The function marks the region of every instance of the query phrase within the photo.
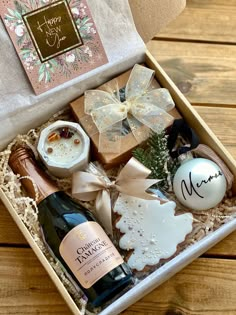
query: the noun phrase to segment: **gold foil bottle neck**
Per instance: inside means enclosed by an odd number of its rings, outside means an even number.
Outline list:
[[[48,176],[37,164],[36,160],[35,160],[33,152],[30,148],[21,146],[12,152],[9,159],[9,165],[15,174],[19,174],[22,177],[28,177],[31,179],[25,178],[21,180],[22,184],[26,191],[29,197],[35,199],[38,204],[47,197],[55,192],[60,191],[56,185]],[[37,194],[37,201],[36,198],[36,192]]]

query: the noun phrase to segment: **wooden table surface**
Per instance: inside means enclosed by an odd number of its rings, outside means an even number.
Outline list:
[[[181,90],[186,96],[233,156],[236,158],[236,130],[234,121],[236,117],[236,0],[187,0],[187,9],[159,35],[148,44],[148,48]],[[199,314],[204,315],[227,314],[236,314],[236,231],[164,284],[122,313],[124,315],[136,315],[143,314],[150,315]],[[70,315],[71,313],[32,251],[14,223],[4,206],[0,203],[0,315],[11,314],[27,315],[40,314]]]

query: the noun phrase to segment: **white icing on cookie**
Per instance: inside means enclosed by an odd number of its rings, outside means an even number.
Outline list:
[[[116,227],[124,234],[119,241],[120,248],[127,250],[134,250],[128,260],[128,263],[131,268],[140,271],[147,265],[152,266],[157,264],[162,259],[166,259],[172,256],[176,251],[177,245],[185,240],[186,235],[192,231],[193,216],[189,213],[175,216],[175,202],[171,201],[161,205],[158,200],[145,200],[121,194],[120,195],[113,210],[121,216],[120,220],[116,223]]]

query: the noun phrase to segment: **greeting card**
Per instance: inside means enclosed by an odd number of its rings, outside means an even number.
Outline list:
[[[36,94],[40,94],[48,90],[100,66],[107,63],[107,58],[95,24],[87,4],[85,0],[5,0],[0,3],[0,14],[25,70]]]

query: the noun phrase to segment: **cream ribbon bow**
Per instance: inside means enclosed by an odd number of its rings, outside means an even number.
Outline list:
[[[149,200],[159,200],[159,198],[146,192],[149,187],[160,181],[155,179],[147,179],[151,171],[134,158],[131,158],[120,172],[116,180],[112,182],[105,176],[99,176],[86,172],[79,171],[73,174],[72,181],[72,196],[83,201],[90,201],[95,200],[95,208],[97,217],[102,223],[107,233],[112,234],[112,220],[111,197],[111,190],[113,189],[119,192],[139,198]]]
[[[85,92],[85,113],[91,115],[94,122],[100,134],[99,139],[99,151],[113,153],[120,152],[121,139],[123,128],[122,121],[127,120],[130,128],[137,142],[140,143],[148,138],[148,134],[139,128],[144,125],[157,133],[159,133],[173,122],[173,117],[166,112],[174,108],[174,102],[168,90],[164,88],[154,89],[149,89],[154,75],[154,71],[141,65],[136,64],[132,70],[125,89],[126,101],[121,103],[118,90],[116,94],[100,90],[89,90]]]

